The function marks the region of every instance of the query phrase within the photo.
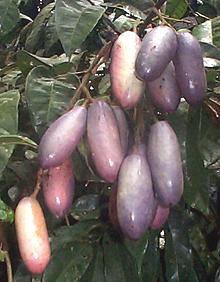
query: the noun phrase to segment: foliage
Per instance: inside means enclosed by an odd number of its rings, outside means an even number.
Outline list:
[[[110,186],[95,175],[89,163],[86,145],[83,139],[73,156],[77,185],[75,199],[69,216],[70,226],[66,226],[65,222],[56,220],[44,209],[52,247],[52,259],[41,280],[46,282],[67,281],[91,282],[186,281],[220,281],[220,275],[220,211],[219,207],[220,197],[220,136],[219,131],[220,97],[220,7],[217,1],[206,1],[190,8],[184,0],[169,0],[163,10],[164,19],[176,28],[190,28],[201,43],[208,82],[208,89],[205,101],[201,107],[195,109],[189,108],[183,100],[176,113],[167,116],[176,132],[180,142],[185,176],[184,196],[180,204],[172,211],[168,221],[161,232],[150,231],[139,241],[133,242],[126,239],[112,227],[109,221],[107,206]],[[23,282],[30,281],[31,275],[20,262],[20,258],[16,245],[16,237],[13,226],[13,212],[20,198],[26,195],[30,195],[33,190],[38,164],[36,156],[39,141],[46,127],[67,109],[71,99],[75,94],[85,72],[92,63],[100,49],[108,42],[115,39],[116,33],[137,28],[149,14],[154,2],[149,0],[137,1],[69,0],[45,1],[37,7],[35,0],[0,0],[0,175],[0,220],[7,223],[5,234],[9,248],[9,253],[12,258],[12,268],[15,282]],[[92,73],[89,80],[89,88],[93,96],[108,96],[110,91],[108,61],[98,67],[96,73]],[[6,265],[1,262],[0,281],[6,281]],[[41,277],[37,276],[34,281],[40,281]],[[158,19],[154,19],[154,23],[158,25]],[[39,202],[44,206],[42,198]]]

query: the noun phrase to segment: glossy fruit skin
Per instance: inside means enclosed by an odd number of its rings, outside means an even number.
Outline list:
[[[34,274],[39,274],[43,272],[47,266],[50,259],[51,254],[49,241],[47,229],[43,213],[41,208],[38,202],[35,198],[31,197],[24,197],[19,203],[16,209],[15,214],[15,224],[16,230],[19,249],[22,259],[28,270]]]
[[[120,136],[116,119],[114,114],[110,106],[106,102],[97,100],[91,104],[88,110],[87,135],[88,139],[88,143],[90,150],[92,159],[96,169],[99,175],[106,181],[112,183],[116,181],[119,169],[124,156],[122,150]]]
[[[168,113],[176,111],[177,108],[180,102],[180,98],[181,96],[178,84],[176,79],[175,70],[174,66],[172,62],[170,62],[163,72],[156,80],[148,82],[147,85],[148,90],[152,101],[154,105],[155,106],[161,110]]]
[[[113,96],[114,96],[123,108],[133,108],[137,104],[141,97],[144,91],[144,86],[143,82],[138,79],[135,75],[135,63],[136,57],[141,45],[141,40],[138,35],[134,32],[130,31],[126,31],[120,35],[114,44],[111,55],[110,75],[111,79],[112,91]]]
[[[54,168],[50,168],[48,171],[48,175],[44,177],[43,184],[43,193],[45,202],[48,208],[52,214],[58,218],[64,217],[69,211],[71,207],[74,195],[75,187],[75,181],[73,173],[73,167],[71,159],[66,159],[63,164],[59,166]]]
[[[62,164],[71,154],[75,149],[86,129],[87,111],[86,107],[80,106],[76,106],[68,112],[64,114],[51,124],[41,139],[39,146],[39,159],[41,167],[45,169],[58,166]]]
[[[182,167],[180,150],[177,138],[175,133],[169,124],[165,121],[159,121],[154,124],[151,127],[148,139],[147,152],[147,157],[151,171],[154,189],[156,196],[159,200],[161,204],[167,207],[173,206],[177,204],[182,196],[183,190],[183,174]]]
[[[114,105],[113,107],[112,105],[112,109],[115,115],[117,121],[120,138],[122,150],[124,155],[126,155],[128,150],[129,136],[129,130],[128,125],[124,111],[118,106]]]
[[[142,154],[131,154],[125,158],[121,166],[118,179],[117,209],[118,218],[121,230],[125,236],[133,240],[137,240],[141,238],[141,237],[149,227],[154,217],[155,211],[155,201],[151,178],[150,170],[145,156],[141,153]]]
[[[171,28],[167,26],[158,26],[144,36],[140,50],[137,56],[135,67],[136,69],[136,74],[139,79],[146,81],[151,81],[156,79],[160,76],[174,56],[177,48],[177,40],[175,32]]]
[[[197,39],[192,35],[188,32],[180,32],[177,37],[178,41],[178,46],[174,61],[176,76],[182,95],[186,100],[189,104],[194,106],[200,104],[204,97],[206,90],[207,85],[205,72],[203,64],[203,60],[201,48],[199,43]]]
[[[151,224],[150,228],[154,230],[159,229],[163,228],[162,227],[165,223],[168,218],[170,212],[170,208],[168,207],[164,207],[158,203],[156,210],[156,213],[152,223]]]

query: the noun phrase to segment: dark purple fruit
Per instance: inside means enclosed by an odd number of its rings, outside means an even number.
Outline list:
[[[136,74],[139,79],[147,81],[151,81],[156,79],[160,76],[174,56],[176,51],[177,45],[177,40],[175,32],[171,28],[167,26],[158,26],[144,36],[140,50],[137,56],[135,67],[136,69]]]
[[[16,209],[15,214],[15,223],[18,245],[19,249],[22,259],[28,270],[34,274],[39,274],[43,272],[47,266],[49,262],[51,253],[47,229],[44,216],[41,208],[37,200],[33,197],[24,197],[19,203]]]
[[[148,82],[147,85],[153,104],[161,110],[167,112],[174,112],[177,108],[179,104],[181,95],[180,93],[179,86],[178,86],[175,74],[175,69],[172,62],[169,63],[169,64],[160,76],[156,80]]]
[[[126,157],[121,166],[118,179],[117,210],[118,218],[121,230],[127,237],[134,240],[138,240],[145,232],[149,227],[154,217],[155,211],[155,201],[154,194],[152,186],[151,175],[149,167],[145,156],[141,153],[139,154],[132,154]]]
[[[123,110],[118,106],[112,106],[112,108],[116,118],[118,126],[120,138],[122,150],[124,155],[126,155],[127,154],[129,138],[129,131],[128,124],[126,118],[126,117]]]
[[[120,35],[114,44],[112,51],[111,60],[110,72],[112,91],[113,94],[122,107],[127,108],[133,108],[137,104],[140,99],[142,95],[144,90],[144,86],[143,82],[136,78],[135,73],[135,63],[136,57],[141,45],[141,41],[138,35],[134,32],[130,31],[126,31]]]
[[[169,207],[177,204],[182,196],[183,190],[183,176],[181,158],[180,150],[177,138],[175,133],[169,124],[165,121],[159,121],[152,125],[151,127],[149,135],[147,150],[147,154],[149,165],[151,170],[154,189],[155,193],[162,205]]]
[[[192,35],[188,32],[180,32],[177,37],[178,41],[178,46],[176,54],[174,61],[176,76],[182,95],[186,100],[189,104],[194,105],[200,104],[204,97],[206,90],[207,85],[206,82],[206,77],[203,62],[202,52],[198,40]]]
[[[73,174],[73,167],[71,159],[66,159],[63,164],[57,167],[51,168],[48,171],[48,176],[46,176],[43,182],[43,189],[44,199],[47,206],[51,213],[57,217],[57,218],[61,218],[65,216],[69,211],[71,207],[73,199],[75,187],[75,182]]]
[[[111,183],[116,181],[119,169],[124,156],[122,149],[121,143],[120,136],[116,119],[114,113],[111,108],[106,102],[97,100],[91,104],[88,110],[87,135],[88,133],[88,144],[91,152],[91,156],[96,169],[99,175],[105,180]]]
[[[168,207],[164,207],[162,206],[158,203],[156,210],[156,213],[152,223],[151,224],[151,229],[161,229],[161,228],[165,223],[168,218],[170,212],[170,208]]]
[[[44,134],[40,142],[39,147],[39,159],[41,167],[45,169],[58,166],[62,164],[71,154],[74,150],[79,142],[86,129],[87,109],[82,106],[76,106],[71,110],[64,114],[51,124],[50,126]]]
[[[120,226],[118,221],[117,208],[117,187],[115,184],[112,188],[111,194],[109,200],[108,206],[108,210],[109,218],[114,228],[118,230],[120,229]]]

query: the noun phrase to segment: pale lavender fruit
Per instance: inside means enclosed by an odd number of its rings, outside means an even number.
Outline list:
[[[157,229],[162,229],[160,228],[164,225],[168,218],[170,212],[170,208],[168,207],[163,207],[159,202],[156,209],[156,213],[152,223],[151,224],[150,228],[154,230]]]
[[[131,154],[125,158],[121,166],[118,179],[117,210],[118,218],[121,230],[124,234],[124,235],[133,240],[139,240],[146,231],[150,226],[155,214],[155,201],[150,171],[145,155],[141,154]]]
[[[181,157],[179,144],[175,133],[169,124],[165,121],[159,121],[152,125],[151,127],[148,139],[147,152],[147,157],[149,165],[151,170],[154,189],[155,193],[162,205],[167,206],[167,207],[176,205],[179,201],[182,195],[183,191],[183,175]]]
[[[177,83],[174,66],[172,62],[169,63],[169,64],[160,76],[156,79],[147,83],[147,87],[152,101],[154,105],[163,111],[168,112],[174,112],[177,108],[180,102],[180,98],[181,96],[178,84]]]
[[[120,35],[114,44],[111,55],[110,75],[111,79],[112,93],[117,100],[123,108],[133,108],[139,101],[144,91],[144,83],[138,79],[135,75],[135,63],[136,57],[141,45],[141,40],[138,35],[134,32],[130,31],[126,31]]]
[[[136,69],[136,74],[139,79],[146,81],[151,81],[156,79],[160,76],[174,56],[176,51],[177,45],[177,40],[175,32],[171,28],[167,26],[159,26],[154,28],[148,33],[144,36],[140,50],[137,56],[135,67]]]
[[[106,102],[97,100],[91,104],[88,110],[87,135],[88,139],[88,143],[90,150],[92,159],[96,169],[99,175],[105,180],[111,183],[116,181],[119,169],[124,156],[123,154],[119,132],[116,118],[110,106]]]
[[[73,167],[72,162],[69,158],[63,162],[63,164],[57,167],[51,168],[48,171],[48,175],[44,177],[43,186],[43,193],[45,202],[50,212],[58,218],[64,217],[69,211],[71,207],[74,195],[75,185],[75,181],[73,173]]]
[[[116,118],[118,126],[120,138],[122,150],[124,155],[126,155],[128,150],[129,132],[128,124],[126,118],[126,117],[123,110],[118,106],[112,106],[112,108]]]
[[[62,164],[64,160],[68,158],[75,149],[86,129],[87,111],[86,107],[80,106],[76,106],[68,112],[64,114],[51,124],[41,139],[39,146],[39,159],[41,167],[45,169],[58,166]]]
[[[201,48],[199,43],[197,39],[192,35],[188,32],[180,32],[177,37],[178,41],[178,46],[174,61],[176,76],[182,95],[190,105],[197,105],[201,103],[204,97],[206,90],[207,85],[205,72],[203,64],[203,60]]]

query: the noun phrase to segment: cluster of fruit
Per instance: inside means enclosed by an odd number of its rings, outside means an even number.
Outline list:
[[[166,121],[156,121],[150,128],[146,145],[144,141],[133,142],[129,148],[129,128],[125,114],[121,107],[116,105],[110,105],[102,99],[93,99],[88,108],[84,105],[76,105],[52,123],[43,136],[39,145],[39,160],[41,168],[48,171],[43,178],[42,185],[45,202],[49,210],[57,217],[62,217],[69,212],[74,194],[75,184],[71,156],[79,143],[82,136],[87,132],[87,140],[91,159],[96,173],[105,181],[113,184],[112,192],[109,203],[109,215],[112,222],[119,227],[122,233],[131,239],[137,240],[150,228],[160,228],[167,218],[171,207],[178,203],[183,193],[183,176],[180,150],[177,138],[174,131]],[[205,93],[206,81],[199,44],[193,36],[186,32],[177,34],[170,27],[163,26],[155,28],[145,36],[142,43],[136,33],[128,31],[120,35],[113,47],[110,72],[111,76],[112,92],[122,107],[130,109],[137,105],[144,91],[146,85],[155,105],[168,112],[176,109],[181,96],[185,97],[188,102],[194,105],[200,103]],[[41,273],[46,267],[50,258],[50,246],[44,217],[40,206],[34,194],[29,197],[23,198],[18,205],[15,215],[17,235],[21,256],[28,269],[34,273]]]

